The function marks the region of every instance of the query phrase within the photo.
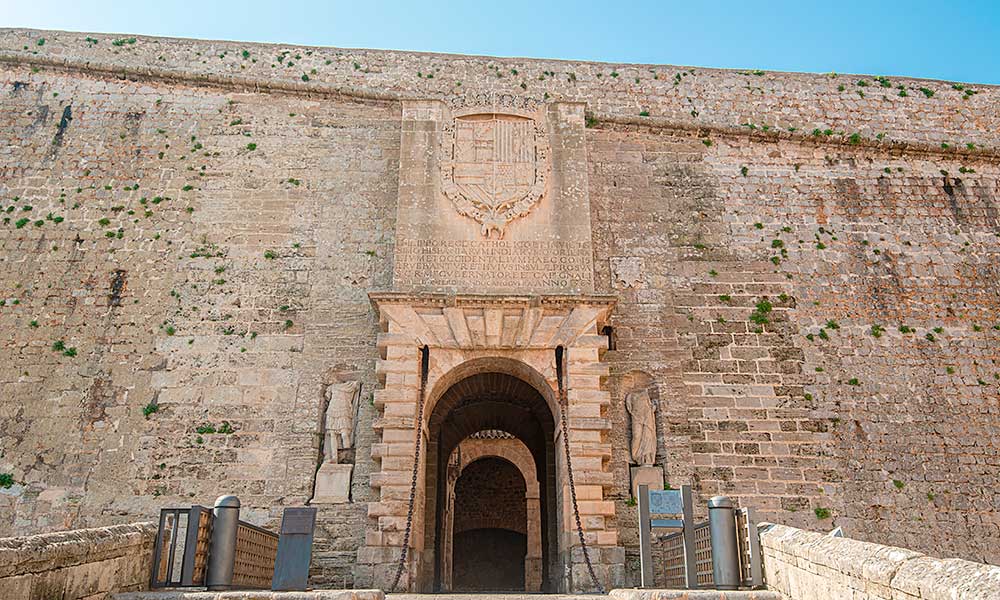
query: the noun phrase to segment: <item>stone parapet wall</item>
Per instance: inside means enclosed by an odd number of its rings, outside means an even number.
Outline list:
[[[614,589],[608,595],[613,600],[781,600],[780,596],[774,592],[765,590],[739,591],[693,590],[653,589]]]
[[[942,142],[958,153],[971,143],[980,149],[1000,144],[1000,112],[988,108],[997,104],[1000,92],[996,87],[894,77],[742,71],[662,65],[621,64],[315,47],[3,28],[0,32],[0,61],[87,70],[112,75],[174,80],[185,85],[225,85],[265,92],[274,91],[385,100],[438,98],[448,101],[471,94],[502,94],[548,102],[561,101],[586,102],[589,112],[604,119],[632,119],[641,115],[651,122],[658,120],[694,129],[737,129],[809,137],[815,129],[832,131],[832,138],[846,143],[854,133],[864,141],[888,146],[902,142],[940,149]]]
[[[939,559],[909,550],[805,531],[780,525],[764,524],[760,528],[766,582],[769,589],[777,591],[787,600],[942,600],[986,600],[1000,597],[1000,567],[957,559]]]
[[[63,600],[101,600],[116,592],[139,591],[147,588],[156,529],[154,523],[137,523],[99,528],[77,530],[14,538],[0,538],[0,595],[5,598],[27,600],[48,600],[52,598]]]

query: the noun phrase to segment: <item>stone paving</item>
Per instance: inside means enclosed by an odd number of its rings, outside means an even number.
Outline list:
[[[245,590],[221,592],[171,590],[167,591],[151,591],[120,594],[112,596],[112,600],[382,600],[386,597],[381,590],[315,590],[299,592],[274,592],[266,590]]]

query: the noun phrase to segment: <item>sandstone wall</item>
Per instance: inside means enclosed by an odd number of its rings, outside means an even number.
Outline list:
[[[603,123],[591,131],[591,186],[597,280],[620,297],[613,318],[617,348],[606,357],[621,378],[639,369],[653,376],[660,396],[658,456],[672,485],[695,482],[702,500],[721,492],[762,510],[766,518],[805,528],[844,526],[851,535],[950,556],[997,562],[999,526],[994,490],[998,476],[998,304],[1000,296],[996,267],[1000,247],[996,159],[954,160],[945,155],[902,155],[874,149],[715,136],[699,137]],[[618,462],[619,515],[627,515],[627,464]],[[639,267],[625,280],[615,266],[629,260]],[[620,525],[629,544],[637,535],[632,518]],[[626,430],[616,438],[618,452],[626,456]],[[763,300],[771,311],[756,309]]]
[[[366,291],[387,284],[398,158],[398,108],[381,103],[329,102],[183,86],[176,83],[114,81],[78,74],[32,73],[30,66],[14,66],[2,71],[2,203],[7,221],[1,229],[4,359],[0,371],[4,429],[0,472],[11,473],[16,483],[0,495],[0,533],[26,533],[121,521],[155,514],[161,505],[208,504],[224,492],[240,495],[247,520],[276,526],[281,505],[300,504],[310,497],[317,458],[323,385],[339,377],[364,381],[361,422],[371,422],[375,327]],[[359,428],[354,500],[322,527],[341,542],[318,548],[347,568],[364,533],[356,518],[369,492],[371,427]]]
[[[768,589],[778,591],[788,600],[838,600],[844,598],[863,600],[949,600],[960,597],[964,600],[990,599],[1000,596],[1000,567],[955,559],[942,560],[904,549],[804,531],[785,526],[765,524],[760,527],[762,549]]]
[[[12,538],[0,538],[0,589],[4,598],[27,600],[47,600],[51,598],[66,600],[102,600],[117,592],[125,592],[148,589],[153,548],[156,529],[153,523],[137,523],[133,524]]]
[[[367,522],[376,323],[366,293],[391,283],[402,98],[475,98],[491,93],[586,103],[595,275],[598,291],[616,294],[611,362],[618,528],[633,561],[637,533],[629,497],[623,385],[630,373],[646,372],[656,381],[660,440],[657,456],[670,484],[694,483],[700,500],[721,492],[760,509],[767,518],[809,529],[840,525],[857,538],[999,563],[1000,521],[994,489],[1000,480],[998,307],[1000,89],[916,80],[468,57],[2,29],[0,36],[0,205],[0,287],[3,360],[0,364],[0,472],[15,480],[0,492],[0,535],[131,521],[169,504],[210,503],[224,492],[241,496],[246,520],[275,526],[282,505],[300,504],[312,494],[323,385],[344,378],[364,381],[352,504],[320,507],[314,581],[348,585]]]

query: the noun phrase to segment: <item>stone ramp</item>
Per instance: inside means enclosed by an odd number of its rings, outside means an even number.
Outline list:
[[[479,592],[477,593],[425,594],[390,594],[386,596],[386,600],[601,600],[609,597],[605,595],[593,594],[588,595],[580,594],[552,594],[517,592]]]
[[[600,599],[623,600],[782,600],[779,593],[771,591],[725,591],[705,590],[617,589],[611,591],[608,595],[592,594],[542,594],[520,593],[493,593],[489,592],[449,594],[388,594],[386,600],[591,600]]]
[[[387,600],[518,600],[599,600],[608,598],[608,596],[596,594],[587,595],[530,593],[522,592],[466,592],[468,593],[432,594],[390,594],[386,595]]]

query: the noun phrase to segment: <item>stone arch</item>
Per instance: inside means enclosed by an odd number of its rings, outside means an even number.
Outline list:
[[[520,469],[508,460],[493,456],[484,456],[467,464],[452,484],[449,506],[442,510],[442,533],[450,529],[441,539],[441,547],[451,547],[451,556],[441,553],[442,575],[450,571],[447,582],[442,576],[440,589],[451,592],[472,592],[531,591],[532,581],[529,576],[526,482]]]
[[[544,398],[553,418],[558,419],[561,413],[559,402],[557,396],[557,382],[548,378],[537,368],[521,360],[503,356],[488,355],[468,359],[454,366],[443,365],[447,370],[441,373],[431,373],[425,408],[425,415],[432,415],[437,405],[457,384],[476,375],[487,373],[498,373],[508,375],[532,387]],[[554,350],[551,357],[546,357],[553,365],[550,370],[554,371]]]
[[[475,442],[479,440],[466,438],[460,446],[462,451],[459,456],[459,471],[463,470],[471,463],[486,457],[497,457],[508,461],[520,470],[526,482],[527,492],[531,494],[533,485],[536,498],[538,493],[538,477],[535,464],[530,451],[523,441],[517,438],[501,438],[491,445],[470,443],[466,446],[465,442]]]
[[[454,452],[467,438],[483,431],[503,431],[518,443],[521,450],[508,449],[493,452],[518,467],[529,485],[532,507],[539,516],[525,531],[531,535],[530,554],[526,554],[525,573],[525,590],[536,591],[543,589],[548,574],[557,572],[554,561],[558,555],[557,517],[560,500],[557,490],[557,430],[556,395],[551,384],[538,370],[524,362],[504,357],[482,356],[462,363],[437,376],[432,385],[429,381],[425,422],[427,445],[424,482],[425,491],[423,545],[427,550],[434,549],[424,562],[423,581],[433,582],[433,588],[447,590],[451,582],[449,553],[453,533],[448,520],[453,500],[454,482],[464,467],[451,460]]]
[[[487,458],[498,458],[506,461],[519,470],[525,482],[525,521],[522,533],[526,535],[526,552],[524,564],[524,589],[528,592],[540,592],[542,585],[542,542],[540,488],[534,457],[523,441],[504,432],[488,431],[465,438],[453,452],[448,461],[457,463],[457,478],[448,477],[445,499],[442,548],[441,567],[442,588],[450,589],[452,584],[454,535],[461,532],[454,527],[455,511],[454,507],[457,479],[472,464]],[[488,515],[484,515],[465,529],[497,527],[501,524]]]
[[[543,518],[543,588],[547,591],[583,591],[598,588],[584,569],[569,496],[568,471],[571,461],[580,503],[580,521],[590,547],[597,578],[610,588],[619,576],[625,555],[618,542],[614,501],[607,495],[616,482],[608,459],[612,453],[611,393],[604,387],[610,366],[601,360],[609,341],[599,332],[615,301],[603,296],[473,296],[389,292],[369,294],[379,314],[377,377],[379,386],[372,398],[377,415],[372,423],[378,437],[371,450],[377,464],[369,480],[378,500],[368,504],[369,530],[357,559],[376,584],[387,587],[400,572],[399,590],[432,592],[438,580],[437,515],[449,448],[441,447],[441,430],[453,432],[446,446],[457,445],[466,434],[482,428],[505,429],[525,441],[535,459]],[[515,387],[531,392],[512,395],[535,398],[531,403],[481,401],[477,407],[455,405],[453,427],[441,427],[449,390],[474,376],[510,376]],[[570,461],[563,449],[561,401],[568,404],[566,419]],[[556,353],[562,351],[565,394],[560,398]],[[418,481],[410,485],[415,450],[419,448]],[[412,505],[405,501],[412,492]]]

